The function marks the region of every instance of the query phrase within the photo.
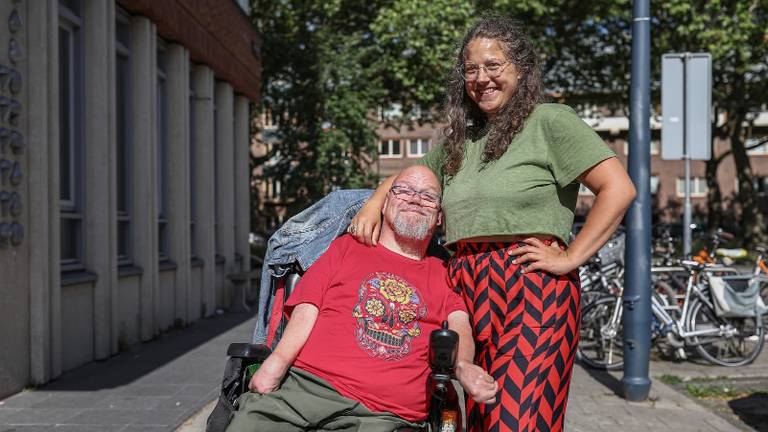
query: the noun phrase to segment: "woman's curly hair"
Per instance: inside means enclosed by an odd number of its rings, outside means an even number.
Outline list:
[[[444,113],[448,123],[445,129],[445,158],[443,162],[443,171],[449,179],[458,172],[461,167],[464,155],[466,138],[476,139],[482,135],[487,134],[483,155],[483,162],[487,163],[497,159],[505,153],[511,141],[522,129],[527,118],[537,105],[543,101],[541,74],[537,55],[533,45],[524,33],[519,23],[511,19],[493,15],[486,15],[479,19],[468,31],[463,40],[452,72],[449,79],[448,90]],[[511,98],[498,112],[493,119],[488,119],[466,92],[464,79],[460,71],[464,71],[466,51],[469,42],[479,38],[486,38],[498,41],[508,61],[514,64],[521,77]]]

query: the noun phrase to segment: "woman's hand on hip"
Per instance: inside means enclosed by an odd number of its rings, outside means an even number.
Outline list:
[[[523,240],[524,246],[520,246],[509,250],[508,254],[515,257],[512,263],[522,265],[521,272],[527,273],[539,270],[559,275],[568,273],[578,267],[578,264],[573,262],[568,255],[567,250],[561,248],[558,242],[553,240],[549,246],[538,238],[532,237]]]

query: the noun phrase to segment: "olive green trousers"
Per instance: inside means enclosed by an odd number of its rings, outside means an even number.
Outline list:
[[[357,401],[342,396],[328,383],[319,377],[297,368],[290,368],[280,388],[276,391],[264,394],[249,392],[242,395],[237,402],[237,411],[225,432],[257,432],[338,431],[390,432],[403,428],[423,428],[424,424],[414,423],[385,412],[372,412]]]

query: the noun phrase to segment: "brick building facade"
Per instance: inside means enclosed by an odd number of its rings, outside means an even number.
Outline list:
[[[377,173],[382,179],[411,165],[434,143],[439,142],[442,124],[403,125],[398,129],[381,125],[376,131],[379,138],[379,158],[376,167]],[[684,189],[684,163],[680,161],[661,160],[661,124],[653,119],[651,123],[652,131],[651,154],[651,190],[654,200],[654,211],[664,222],[673,222],[681,218]],[[586,122],[601,136],[623,164],[627,166],[628,134],[628,118],[622,117],[602,116],[598,118],[584,118]],[[768,207],[768,143],[749,152],[752,169],[757,177],[757,189],[764,204]],[[691,166],[691,178],[692,204],[695,212],[700,214],[706,212],[706,185],[704,161],[692,161]],[[732,156],[728,156],[719,164],[718,179],[723,196],[727,199],[737,191],[736,174]],[[768,113],[763,113],[755,122],[752,140],[763,140],[768,137]],[[582,188],[577,207],[577,215],[583,217],[591,206],[593,201],[593,195],[586,188]],[[729,148],[728,142],[716,141],[715,155],[721,154]]]

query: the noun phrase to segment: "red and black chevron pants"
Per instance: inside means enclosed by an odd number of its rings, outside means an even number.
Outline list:
[[[495,431],[530,432],[561,431],[563,427],[571,373],[578,340],[580,289],[577,272],[560,276],[538,271],[521,274],[519,265],[512,264],[513,257],[507,254],[508,249],[517,247],[519,243],[470,243],[460,242],[449,264],[450,277],[454,287],[461,291],[469,311],[477,346],[475,361],[499,383],[499,392],[494,404],[479,404],[468,398],[467,411],[469,432]]]

